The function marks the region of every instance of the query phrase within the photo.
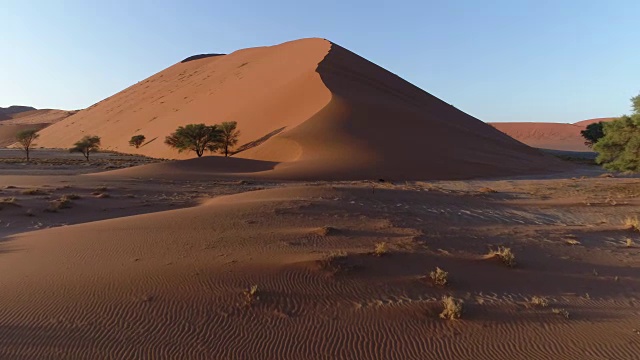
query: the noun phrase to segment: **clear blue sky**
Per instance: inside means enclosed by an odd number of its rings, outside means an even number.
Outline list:
[[[241,48],[273,44],[304,37],[323,37],[339,44],[386,68],[449,103],[485,121],[540,121],[571,122],[594,117],[615,116],[629,112],[629,98],[640,92],[640,25],[640,0],[512,0],[314,1],[276,1],[254,0],[232,1],[167,1],[136,0],[126,1],[0,0],[0,107],[16,104],[47,108],[77,109],[87,107],[193,54],[215,52],[228,53]]]

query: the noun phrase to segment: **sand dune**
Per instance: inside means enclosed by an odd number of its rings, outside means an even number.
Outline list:
[[[42,129],[66,118],[76,113],[78,111],[70,111],[49,109],[33,110],[26,108],[21,111],[15,111],[8,114],[4,114],[0,120],[0,147],[4,147],[15,143],[15,135],[20,131],[28,129]]]
[[[284,179],[348,179],[381,178],[411,179],[462,178],[545,172],[559,167],[558,163],[416,87],[395,75],[337,45],[322,39],[303,39],[274,46],[240,50],[228,55],[198,56],[189,61],[179,63],[42,131],[41,144],[47,147],[68,147],[85,134],[100,135],[105,149],[127,152],[135,152],[154,157],[181,159],[195,156],[191,154],[179,154],[162,143],[164,138],[179,125],[201,122],[208,123],[236,120],[242,133],[239,148],[243,150],[236,157],[278,163],[267,176]],[[128,146],[129,137],[143,133],[149,141],[137,150]]]
[[[533,147],[547,149],[571,151],[592,151],[589,147],[584,144],[584,139],[580,134],[589,124],[602,121],[609,121],[614,118],[597,118],[582,121],[571,124],[567,123],[549,123],[527,122],[515,122],[491,123],[492,126],[519,141]]]
[[[197,207],[61,227],[18,235],[0,243],[0,358],[241,358],[245,359],[378,358],[395,359],[632,358],[640,351],[635,337],[638,280],[636,250],[600,242],[601,231],[616,241],[627,233],[617,225],[602,225],[598,228],[581,227],[605,216],[613,218],[620,207],[592,207],[572,200],[575,182],[519,183],[507,182],[492,183],[502,194],[478,193],[478,185],[453,183],[454,192],[421,182],[408,186],[381,186],[373,194],[368,184],[299,185],[218,197]],[[466,309],[462,321],[439,320],[440,297],[446,293],[464,299]],[[482,260],[489,246],[506,242],[518,255],[519,267],[512,269],[492,260]],[[438,265],[451,273],[452,284],[447,289],[434,286],[423,277]],[[338,271],[321,262],[326,254],[343,251],[348,254]],[[242,290],[253,283],[259,286],[259,298],[250,308],[244,304]],[[380,258],[367,254],[379,240],[388,242],[392,254]],[[533,295],[549,298],[550,308],[532,308],[529,301]],[[616,179],[581,182],[582,186],[611,186]],[[566,308],[571,314],[570,321],[553,313],[551,307]],[[561,239],[575,235],[583,244],[571,248]],[[322,233],[317,230],[329,224],[333,231]],[[543,200],[545,194],[553,189],[553,200]],[[542,235],[544,242],[530,241]],[[505,194],[518,194],[515,201]]]

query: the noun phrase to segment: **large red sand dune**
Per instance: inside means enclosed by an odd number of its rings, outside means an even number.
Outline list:
[[[533,147],[547,149],[571,151],[592,151],[589,147],[584,144],[584,138],[579,134],[583,130],[590,124],[602,121],[610,121],[614,118],[596,118],[573,123],[554,123],[532,122],[513,122],[491,123],[492,126],[519,141]]]
[[[194,154],[179,154],[162,143],[164,138],[178,126],[190,123],[213,123],[236,120],[241,131],[239,157],[278,163],[270,176],[287,179],[420,178],[462,178],[543,172],[558,166],[555,161],[522,144],[346,49],[323,39],[303,39],[275,46],[246,49],[227,55],[204,57],[183,61],[41,132],[41,144],[47,147],[67,147],[86,134],[100,135],[105,149],[127,152],[134,152],[155,157],[183,159]],[[135,134],[144,134],[149,141],[138,150],[128,146],[128,140]]]
[[[50,109],[32,110],[25,107],[26,111],[21,111],[0,113],[0,147],[4,147],[10,145],[15,142],[15,136],[20,131],[28,129],[42,129],[66,118],[76,113],[76,111],[70,111]]]

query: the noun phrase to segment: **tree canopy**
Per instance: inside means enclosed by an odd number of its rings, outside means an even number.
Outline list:
[[[634,113],[630,115],[625,115],[610,122],[604,123],[603,128],[604,136],[596,142],[593,148],[598,154],[596,162],[603,165],[604,168],[613,171],[621,171],[636,172],[640,171],[640,95],[631,99]]]
[[[165,142],[168,145],[178,150],[178,152],[189,151],[194,151],[198,157],[201,157],[206,150],[213,152],[219,150],[221,143],[221,130],[215,125],[210,126],[203,124],[189,124],[187,125],[178,127],[176,131],[170,135],[166,137]]]
[[[20,147],[25,151],[26,155],[27,161],[30,161],[30,151],[31,147],[35,145],[35,140],[39,138],[38,130],[34,129],[27,129],[29,130],[24,130],[17,133],[16,139]]]
[[[140,147],[144,142],[146,139],[147,138],[143,135],[135,135],[133,136],[132,136],[129,142],[129,145],[135,147],[136,149]]]
[[[72,148],[70,148],[70,152],[81,152],[88,162],[90,154],[99,150],[101,140],[99,136],[91,136],[87,135],[80,140],[76,142]]]
[[[604,136],[603,127],[604,122],[593,123],[588,125],[585,130],[582,130],[581,133],[582,136],[585,140],[585,145],[592,147],[600,139]]]
[[[237,128],[237,122],[233,121],[231,122],[223,122],[219,127],[221,132],[220,147],[220,152],[226,156],[224,157],[228,157],[230,152],[231,148],[237,144],[240,132]]]

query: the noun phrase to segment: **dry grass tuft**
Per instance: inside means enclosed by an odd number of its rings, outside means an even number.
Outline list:
[[[482,193],[496,193],[499,192],[491,188],[487,187],[483,187],[478,190],[478,191]]]
[[[312,231],[316,234],[322,236],[329,236],[337,234],[339,231],[339,230],[333,227],[329,226],[324,226]]]
[[[575,239],[565,239],[565,243],[568,245],[573,245],[571,246],[577,245],[581,245],[580,241],[579,241]]]
[[[628,237],[626,238],[625,239],[625,243],[626,247],[630,248],[634,246],[634,243],[632,239]]]
[[[515,255],[511,250],[510,248],[501,246],[496,250],[491,250],[489,254],[490,257],[496,257],[500,259],[504,264],[510,267],[514,267],[516,266]]]
[[[373,255],[378,256],[378,257],[386,255],[389,251],[388,246],[386,242],[380,242],[375,244],[375,249],[374,247]]]
[[[445,319],[452,320],[461,318],[463,310],[463,300],[457,300],[450,296],[445,296],[442,298],[443,310],[440,314],[440,318]]]
[[[251,307],[259,298],[258,293],[258,286],[256,285],[251,285],[249,288],[245,289],[243,293],[245,298],[245,304],[247,307]]]
[[[537,296],[533,296],[530,301],[530,304],[537,307],[547,307],[549,304],[549,302],[547,298]]]
[[[566,319],[568,319],[570,318],[570,314],[566,309],[558,308],[553,308],[552,311],[553,314],[561,315],[562,316]]]
[[[21,194],[24,195],[48,195],[48,193],[40,189],[32,188],[34,189],[28,189],[21,191]]]
[[[438,267],[437,266],[435,271],[430,272],[430,277],[435,285],[442,286],[443,286],[447,285],[448,281],[448,272],[445,271]]]
[[[347,252],[343,251],[335,251],[337,252],[332,252],[326,255],[321,259],[317,262],[321,269],[329,272],[334,275],[343,271],[349,270],[351,267],[348,263],[348,256]]]
[[[632,217],[628,216],[623,222],[625,226],[626,227],[630,230],[635,231],[640,231],[640,221],[637,216]]]
[[[4,198],[0,199],[0,209],[7,206],[20,207],[15,197],[6,197],[8,198]]]
[[[68,199],[64,196],[59,199],[55,200],[54,200],[49,203],[49,207],[44,210],[47,212],[56,212],[62,209],[66,209],[71,208],[71,200]]]

